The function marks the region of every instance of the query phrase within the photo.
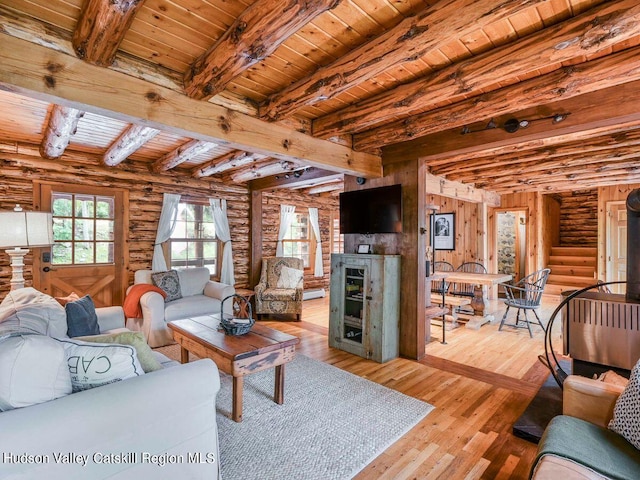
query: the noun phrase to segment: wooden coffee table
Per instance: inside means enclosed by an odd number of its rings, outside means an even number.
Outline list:
[[[295,358],[295,345],[299,343],[298,338],[256,323],[248,334],[237,336],[226,335],[223,331],[217,329],[219,323],[218,315],[207,315],[168,322],[168,326],[172,331],[174,339],[181,346],[181,363],[188,363],[188,351],[202,358],[210,358],[215,362],[219,369],[233,377],[233,394],[232,417],[235,422],[242,422],[243,398],[243,380],[245,375],[275,367],[275,378],[274,401],[281,405],[284,400],[284,380],[285,376],[284,365]]]

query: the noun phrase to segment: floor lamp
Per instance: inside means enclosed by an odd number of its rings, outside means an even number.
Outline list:
[[[0,211],[0,249],[4,249],[11,259],[12,277],[10,281],[12,291],[24,287],[23,269],[24,265],[24,256],[28,253],[30,248],[37,247],[46,247],[53,244],[53,235],[52,214],[45,212],[26,212],[17,204],[13,211]]]

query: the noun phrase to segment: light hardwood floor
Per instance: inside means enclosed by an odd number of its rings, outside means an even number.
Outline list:
[[[512,425],[524,410],[548,375],[548,371],[536,358],[543,353],[543,334],[540,328],[534,328],[534,337],[530,338],[526,330],[498,329],[498,323],[484,325],[477,332],[463,327],[446,332],[447,345],[440,344],[441,327],[432,327],[432,340],[426,347],[426,357],[420,362],[399,358],[382,365],[330,347],[327,341],[329,301],[325,298],[304,301],[302,322],[264,321],[267,325],[300,337],[299,352],[432,404],[436,407],[428,416],[377,458],[354,478],[359,479],[527,479],[537,446],[512,435]],[[544,299],[541,316],[545,325],[559,301],[556,296]],[[554,327],[554,348],[560,351],[559,318]],[[499,301],[493,305],[501,312],[505,311]]]

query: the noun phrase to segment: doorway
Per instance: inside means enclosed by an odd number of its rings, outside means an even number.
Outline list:
[[[526,275],[526,255],[527,247],[526,243],[527,233],[527,226],[526,222],[527,214],[526,210],[497,211],[497,229],[496,242],[497,272],[499,273],[512,275],[514,283]]]
[[[627,213],[625,201],[618,201],[614,202],[607,202],[606,211],[607,211],[606,224],[606,281],[626,281],[627,239]],[[626,290],[624,285],[611,285],[610,290],[614,293],[625,293]]]
[[[50,250],[43,249],[40,257],[34,259],[34,287],[54,297],[64,297],[73,292],[80,296],[90,295],[97,307],[122,305],[127,279],[127,265],[128,251],[125,239],[128,226],[125,204],[128,200],[126,192],[118,189],[42,183],[36,185],[35,192],[42,211],[52,211],[54,223],[54,244]]]

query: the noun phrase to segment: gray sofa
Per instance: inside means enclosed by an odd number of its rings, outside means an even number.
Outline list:
[[[182,298],[165,303],[163,296],[156,292],[148,292],[142,295],[140,299],[142,318],[127,318],[126,327],[134,331],[142,331],[149,345],[154,348],[174,343],[171,332],[167,326],[167,322],[201,315],[219,314],[221,310],[221,303],[227,297],[234,294],[236,290],[233,286],[210,280],[210,271],[206,268],[177,269],[182,294]],[[152,284],[151,276],[152,270],[137,270],[134,275],[134,284]],[[231,300],[224,303],[225,313],[231,314]]]
[[[47,402],[0,412],[0,479],[154,479],[220,479],[215,401],[220,385],[218,369],[212,361],[204,360],[182,365],[154,351],[163,368],[143,375],[61,397]],[[124,330],[124,315],[120,307],[96,309],[101,332]]]

